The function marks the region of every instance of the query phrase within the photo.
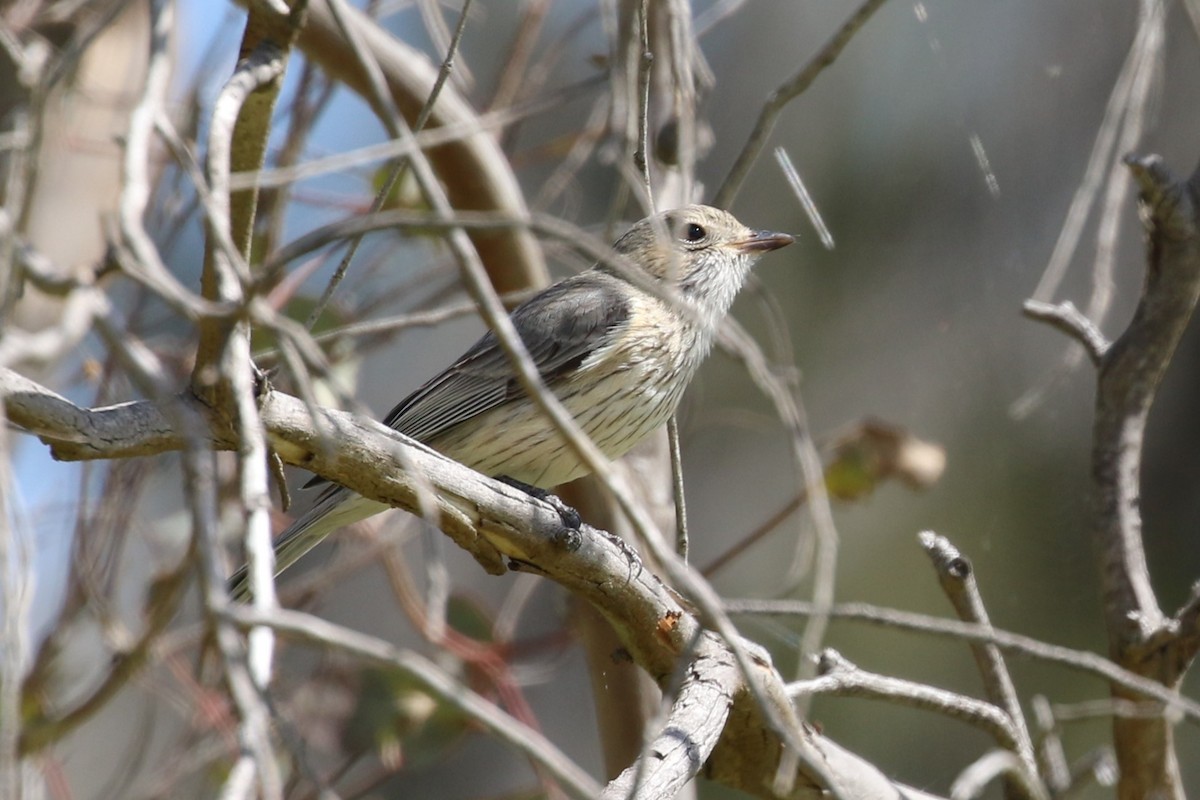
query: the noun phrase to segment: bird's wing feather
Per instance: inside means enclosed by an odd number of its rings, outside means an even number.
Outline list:
[[[531,298],[512,312],[511,319],[544,381],[551,385],[574,369],[607,340],[605,334],[626,322],[630,312],[628,298],[619,278],[590,270],[556,284]],[[419,441],[428,441],[457,424],[520,396],[523,391],[507,356],[493,332],[488,332],[453,364],[395,406],[384,418],[384,424]],[[325,484],[324,478],[313,477],[304,488]]]
[[[575,368],[608,339],[604,334],[628,320],[628,301],[617,278],[590,271],[554,285],[517,308],[512,315],[512,322],[545,383],[552,384]],[[396,406],[385,418],[383,423],[415,439],[427,441],[461,422],[499,406],[523,393],[517,375],[494,333],[489,332],[452,365]]]

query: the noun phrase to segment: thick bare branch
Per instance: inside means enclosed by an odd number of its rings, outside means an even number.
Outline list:
[[[314,423],[303,400],[273,391],[260,398],[260,419],[275,450],[286,463],[303,466],[371,498],[416,512],[420,506],[420,482],[403,468],[411,464],[437,492],[440,527],[493,573],[526,567],[554,580],[597,607],[613,625],[633,660],[662,684],[669,680],[681,655],[701,633],[699,621],[672,590],[641,565],[633,551],[612,535],[586,526],[580,531],[566,529],[556,509],[507,485],[475,473],[375,421],[342,412],[323,410],[323,424]],[[767,721],[758,695],[782,710],[788,703],[780,677],[762,651],[755,651],[749,668],[737,667],[742,679],[734,691],[728,720],[707,764],[708,776],[761,797],[779,797],[770,784],[783,750],[776,726]],[[841,750],[812,730],[802,730],[790,743],[804,748],[800,770],[787,797],[818,797],[819,786],[844,785],[841,797],[879,797],[882,785],[895,797],[924,797],[890,783],[867,763]],[[60,407],[72,404],[10,371],[1,370],[0,393],[13,420],[20,418],[51,439],[70,437],[63,420],[85,420],[84,431],[95,427],[85,422],[91,411],[74,407],[69,416]],[[120,428],[120,418],[171,420],[171,416],[145,402],[100,410],[110,425]],[[154,440],[164,451],[182,447],[186,437],[177,432]],[[117,436],[111,452],[127,452],[127,440]],[[94,456],[104,449],[104,441],[87,442]],[[338,431],[332,441],[320,435],[323,429]],[[810,773],[812,763],[824,765],[820,773]],[[725,642],[726,660],[735,659]],[[231,447],[231,442],[214,442],[214,446]],[[146,439],[138,452],[147,453]]]
[[[1156,156],[1126,159],[1141,189],[1141,204],[1148,235],[1146,278],[1139,304],[1129,325],[1105,353],[1099,368],[1093,436],[1092,469],[1093,488],[1092,531],[1100,562],[1105,615],[1111,655],[1119,664],[1176,688],[1188,663],[1179,661],[1175,646],[1164,646],[1163,635],[1174,641],[1176,622],[1166,619],[1155,598],[1145,558],[1140,509],[1140,471],[1147,419],[1158,388],[1200,296],[1200,171],[1185,183],[1175,180]],[[1121,772],[1119,796],[1128,800],[1148,796],[1183,797],[1170,722],[1164,718],[1150,720],[1114,718],[1114,739]],[[1127,691],[1115,688],[1114,696],[1131,700]]]
[[[150,402],[134,402],[94,409],[85,409],[11,370],[3,369],[0,373],[0,392],[4,397],[9,420],[30,433],[37,435],[49,446],[53,457],[64,461],[145,456],[184,449],[184,437],[161,405]],[[232,441],[215,442],[217,447],[232,447]],[[189,396],[180,396],[179,402],[189,402]]]
[[[656,738],[644,748],[641,757],[607,785],[601,797],[608,800],[633,796],[640,798],[675,798],[688,780],[697,775],[715,747],[724,727],[735,695],[741,682],[741,674],[727,650],[713,636],[705,635],[700,641],[666,720]]]
[[[1194,616],[1183,610],[1189,625],[1181,631],[1181,617],[1168,618],[1160,608],[1152,586],[1145,555],[1140,507],[1140,470],[1148,416],[1160,384],[1200,297],[1200,170],[1185,182],[1173,178],[1157,156],[1127,157],[1126,161],[1140,187],[1142,217],[1147,230],[1146,277],[1134,316],[1126,329],[1110,346],[1093,323],[1067,303],[1055,306],[1030,301],[1025,313],[1054,325],[1082,343],[1098,368],[1091,464],[1092,490],[1091,529],[1099,561],[1110,654],[1117,664],[1175,690],[1197,651]],[[1120,797],[1130,799],[1152,796],[1183,797],[1170,720],[1114,717],[1114,743],[1121,770]],[[1113,686],[1115,699],[1137,699],[1126,686]]]

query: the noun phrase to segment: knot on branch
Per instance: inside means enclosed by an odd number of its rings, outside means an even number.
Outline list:
[[[1139,187],[1139,210],[1142,223],[1153,236],[1165,236],[1174,240],[1184,240],[1197,236],[1197,184],[1200,180],[1200,170],[1186,183],[1182,182],[1168,169],[1160,156],[1153,154],[1142,156],[1130,153],[1123,158],[1123,162],[1130,170]]]

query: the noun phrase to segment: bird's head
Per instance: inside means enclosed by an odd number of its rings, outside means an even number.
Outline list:
[[[649,216],[637,223],[615,243],[615,249],[655,279],[694,304],[707,316],[718,317],[728,310],[754,263],[763,253],[786,246],[794,241],[790,234],[753,230],[744,225],[728,212],[704,205],[691,205]]]

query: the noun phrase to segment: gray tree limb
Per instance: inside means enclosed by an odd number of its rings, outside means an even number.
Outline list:
[[[728,714],[703,768],[708,777],[760,797],[818,798],[828,788],[839,798],[932,797],[892,783],[870,764],[846,752],[811,728],[803,729],[801,765],[788,794],[778,794],[772,780],[785,747],[748,686],[756,681],[758,694],[784,709],[789,702],[780,674],[757,648],[750,675],[727,668],[734,660],[728,644],[703,630],[694,614],[619,538],[586,526],[579,532],[564,528],[559,514],[548,504],[466,468],[370,419],[322,408],[320,426],[313,420],[301,399],[269,390],[260,397],[260,416],[270,444],[285,462],[305,467],[376,500],[415,512],[419,506],[420,482],[401,465],[410,464],[436,492],[439,527],[494,574],[513,569],[536,571],[590,602],[612,623],[631,659],[664,686],[697,637],[707,637],[702,664],[713,667],[709,674],[697,675],[698,687],[727,705]],[[148,400],[90,411],[80,407],[10,370],[0,370],[0,393],[11,422],[43,438],[59,458],[112,458],[181,450],[185,437],[171,426],[171,416]],[[703,760],[683,749],[653,772],[655,785],[677,785],[699,773]],[[690,715],[674,717],[699,726],[688,733],[707,751],[715,728]],[[227,433],[214,436],[212,446],[229,450],[235,444]],[[821,783],[804,765],[823,764]],[[219,424],[212,412],[196,404],[209,421]],[[336,430],[337,436],[322,437],[322,430]],[[173,402],[192,403],[185,395]]]

